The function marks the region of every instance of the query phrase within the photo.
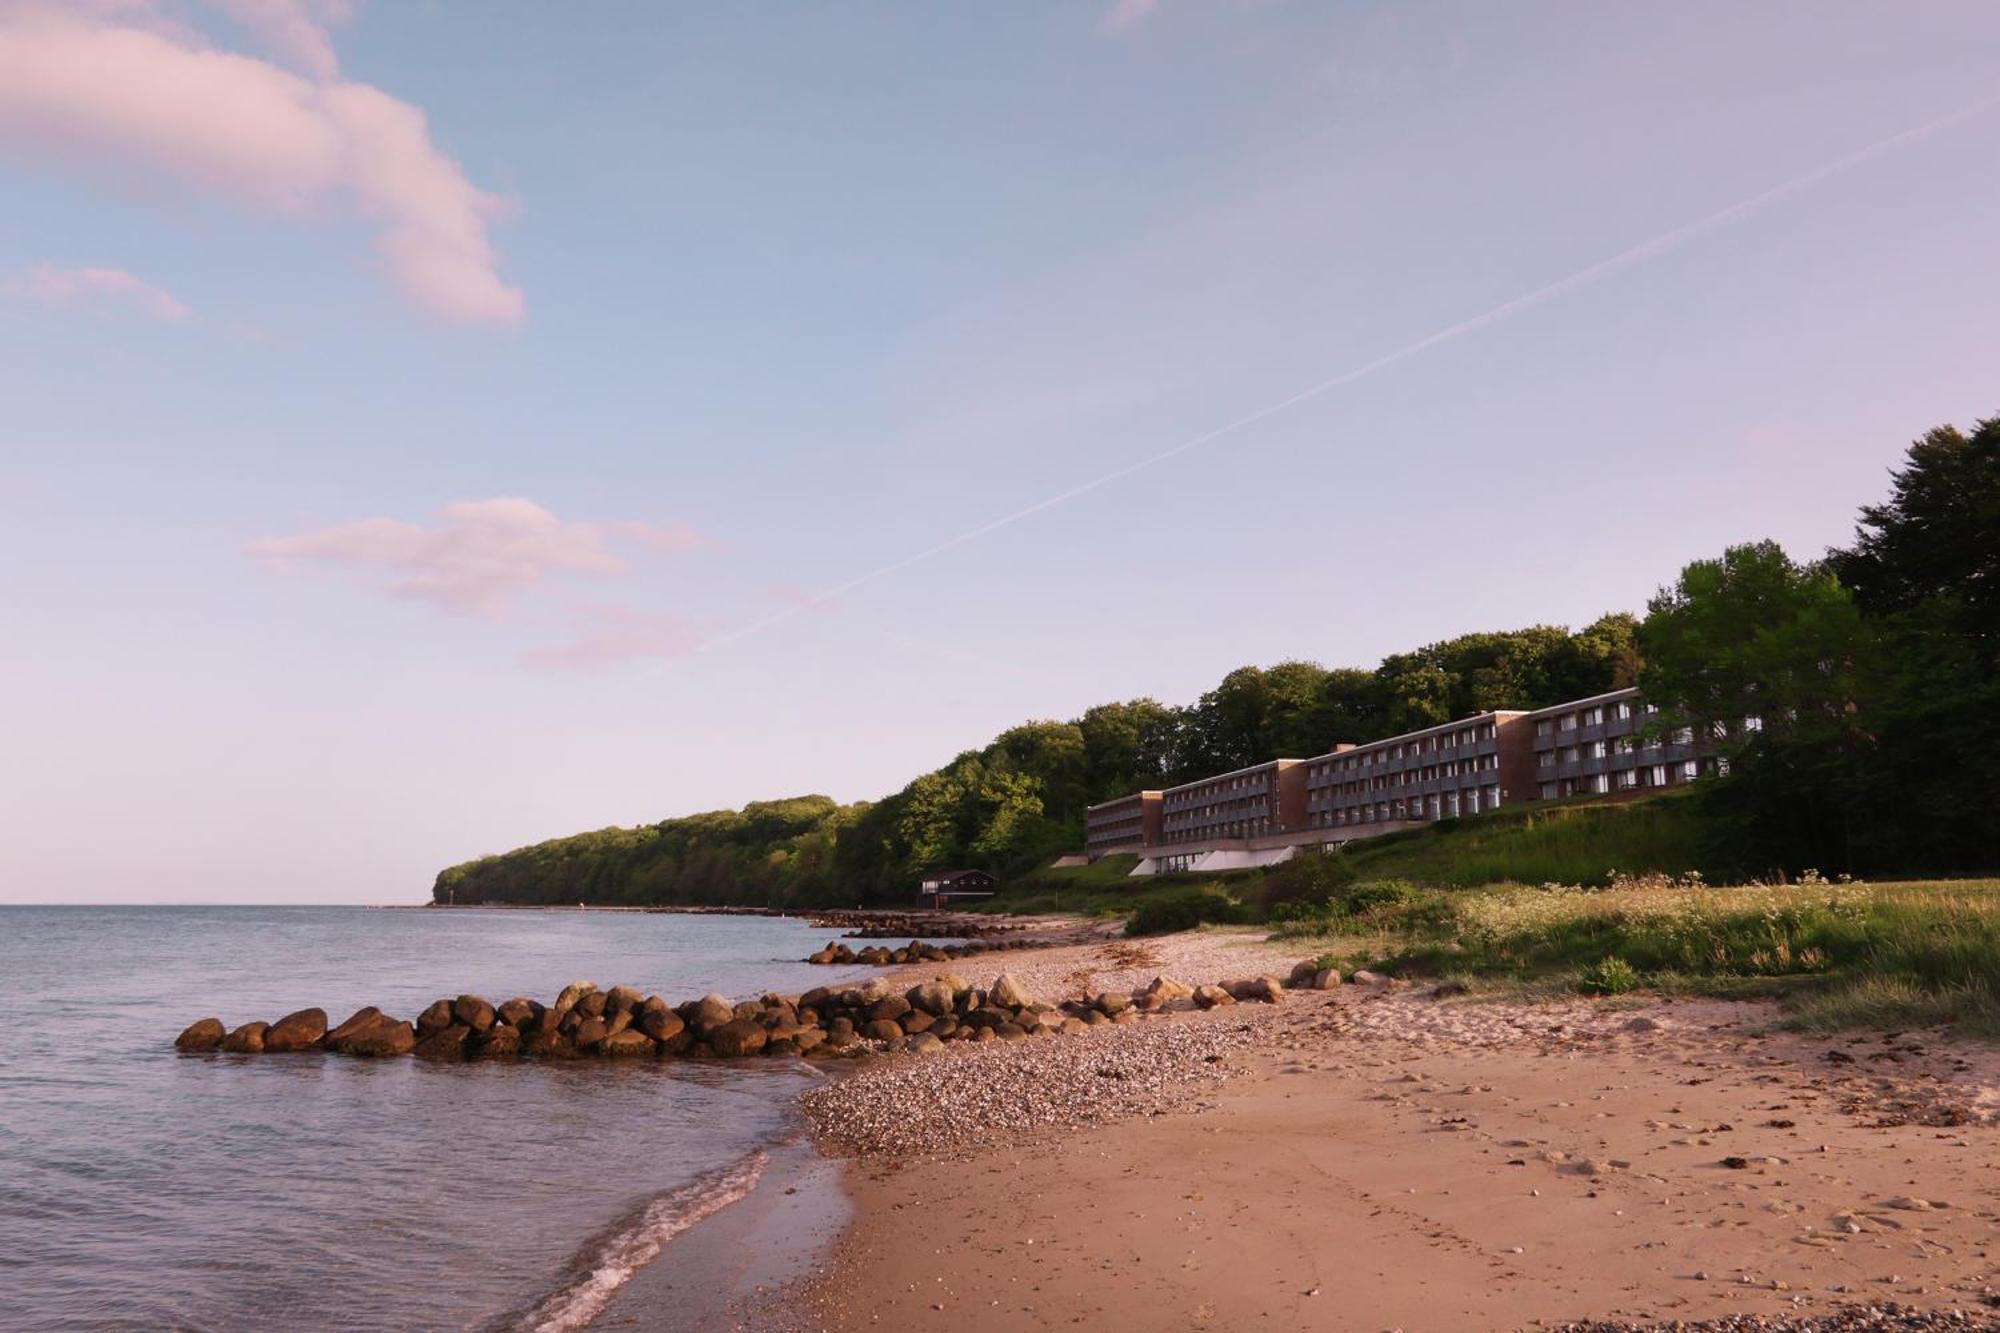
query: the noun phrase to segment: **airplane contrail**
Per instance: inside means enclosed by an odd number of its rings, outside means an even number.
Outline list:
[[[1526,293],[1163,450],[1107,472],[823,590],[761,620],[704,642],[696,651],[722,646],[755,635],[870,584],[1206,445],[1435,348],[1663,256],[1847,172],[1891,154],[2000,103],[1995,96],[1878,141]]]

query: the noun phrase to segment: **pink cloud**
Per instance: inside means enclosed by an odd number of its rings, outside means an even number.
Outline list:
[[[504,210],[503,200],[477,189],[432,141],[423,110],[367,84],[342,80],[311,37],[311,10],[301,5],[227,0],[229,8],[315,71],[309,78],[259,59],[207,46],[196,33],[160,22],[149,8],[0,0],[0,143],[53,163],[114,172],[137,168],[175,179],[265,212],[302,218],[346,206],[377,227],[377,249],[394,283],[410,301],[433,313],[454,320],[512,322],[524,317],[523,295],[500,278],[487,228]]]
[[[485,618],[497,617],[513,600],[554,573],[604,578],[630,572],[630,562],[611,548],[611,539],[620,538],[655,549],[687,550],[701,541],[691,530],[625,522],[601,523],[564,521],[539,504],[523,498],[502,497],[449,503],[431,527],[385,516],[336,525],[295,536],[260,540],[249,545],[248,555],[273,572],[289,572],[309,563],[390,574],[387,590],[394,596],[424,601],[450,613]],[[649,539],[653,534],[682,534],[680,546],[664,547]]]
[[[339,66],[328,27],[351,17],[353,6],[341,0],[321,0],[321,4],[302,0],[209,0],[281,59],[322,82],[336,78]]]
[[[120,306],[166,321],[178,321],[188,315],[188,307],[165,290],[122,269],[90,267],[62,268],[44,262],[32,266],[14,286],[26,298],[53,308],[77,306]]]
[[[567,643],[523,653],[521,662],[532,669],[551,672],[595,669],[630,660],[673,660],[690,656],[702,649],[705,639],[696,624],[683,618],[621,606],[591,607],[577,636]]]
[[[1136,25],[1152,14],[1157,7],[1158,0],[1117,0],[1100,21],[1101,30],[1108,33],[1117,33],[1125,31]]]

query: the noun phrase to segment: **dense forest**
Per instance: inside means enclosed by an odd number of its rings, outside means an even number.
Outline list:
[[[1550,626],[1467,635],[1389,657],[1372,670],[1295,661],[1233,670],[1191,705],[1144,699],[1097,705],[1071,721],[1025,721],[875,803],[843,806],[818,795],[572,836],[449,868],[437,877],[437,902],[758,903],[809,905],[906,900],[923,870],[968,865],[1014,876],[1081,844],[1084,808],[1094,802],[1286,755],[1302,757],[1493,708],[1535,708],[1639,682],[1666,711],[1661,725],[1705,725],[1755,714],[1764,726],[1731,742],[1730,775],[1709,785],[1710,863],[1745,873],[1811,867],[1873,873],[1991,868],[2000,856],[2000,683],[2000,420],[1967,434],[1941,427],[1912,446],[1885,503],[1863,510],[1853,545],[1804,564],[1768,541],[1695,563],[1650,602],[1646,619],[1612,613],[1577,631]]]

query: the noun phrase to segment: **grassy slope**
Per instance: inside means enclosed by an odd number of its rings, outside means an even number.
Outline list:
[[[1369,965],[1399,972],[1482,981],[1533,982],[1556,989],[1613,992],[1639,987],[1713,994],[1775,994],[1786,998],[1798,1023],[1826,1029],[1861,1024],[1891,1027],[1954,1023],[1971,1032],[2000,1036],[2000,880],[1711,887],[1652,877],[1599,890],[1499,885],[1464,892],[1410,887],[1393,899],[1351,909],[1344,902],[1283,929],[1339,966]]]
[[[1703,834],[1693,791],[1682,790],[1640,800],[1534,804],[1356,842],[1344,854],[1360,879],[1403,879],[1425,884],[1466,887],[1499,882],[1603,885],[1612,871],[1682,873],[1702,867]]]

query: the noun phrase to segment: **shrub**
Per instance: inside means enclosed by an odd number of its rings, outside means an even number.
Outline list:
[[[1639,975],[1627,961],[1618,957],[1605,957],[1588,969],[1579,983],[1579,989],[1589,995],[1615,995],[1627,993],[1637,988],[1640,983]]]
[[[1161,934],[1190,929],[1204,923],[1232,924],[1247,920],[1249,913],[1245,907],[1222,893],[1212,890],[1201,890],[1170,897],[1161,897],[1142,904],[1127,922],[1124,933],[1129,936]]]

